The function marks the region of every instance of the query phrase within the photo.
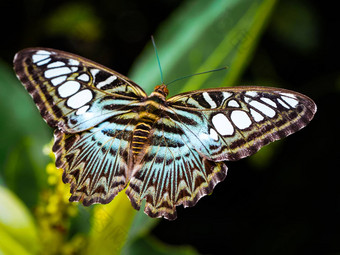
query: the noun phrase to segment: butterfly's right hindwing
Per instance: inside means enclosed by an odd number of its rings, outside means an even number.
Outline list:
[[[18,77],[31,95],[40,111],[42,116],[51,127],[58,127],[62,130],[69,133],[74,133],[86,130],[111,117],[127,113],[132,109],[137,106],[142,98],[146,98],[146,94],[140,87],[124,76],[84,58],[71,54],[56,50],[41,48],[33,48],[20,51],[16,56],[14,60],[14,68]]]

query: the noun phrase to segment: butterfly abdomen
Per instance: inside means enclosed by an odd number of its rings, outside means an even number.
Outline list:
[[[132,137],[131,148],[132,153],[135,157],[145,150],[143,150],[149,144],[149,140],[152,134],[151,133],[153,126],[161,116],[160,115],[159,109],[162,108],[162,103],[164,103],[166,94],[161,93],[156,89],[162,91],[160,87],[164,90],[166,87],[164,84],[163,86],[157,86],[155,90],[148,98],[143,107],[141,107],[138,116],[138,124],[135,126]]]
[[[158,117],[157,115],[150,113],[146,111],[144,113],[144,111],[139,114],[139,120],[137,125],[135,126],[132,137],[131,148],[132,153],[136,156],[142,152],[145,147],[146,146],[147,146],[151,131],[154,123],[157,121]]]
[[[143,123],[143,122],[137,125],[134,130],[133,137],[131,145],[132,152],[135,156],[136,155],[140,153],[147,142],[150,133],[151,127],[151,125],[147,123]]]

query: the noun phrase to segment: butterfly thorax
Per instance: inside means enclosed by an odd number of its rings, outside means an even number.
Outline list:
[[[155,123],[162,117],[161,115],[162,109],[164,106],[168,92],[166,85],[160,85],[155,87],[155,89],[140,108],[137,119],[137,124],[134,129],[132,137],[131,147],[131,151],[136,161],[138,156],[143,155],[148,146],[150,139],[152,135],[152,129]]]

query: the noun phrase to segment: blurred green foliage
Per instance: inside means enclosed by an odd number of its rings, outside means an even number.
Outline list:
[[[62,183],[61,174],[43,153],[43,146],[50,139],[52,132],[43,122],[27,92],[20,86],[11,69],[3,63],[0,64],[0,116],[3,121],[0,127],[1,140],[0,147],[0,254],[120,254],[198,254],[192,247],[184,246],[177,247],[165,245],[149,235],[150,230],[160,220],[148,218],[144,213],[133,210],[126,195],[122,191],[109,205],[99,205],[88,208],[68,202],[69,186]],[[276,0],[217,0],[215,1],[186,1],[159,27],[155,37],[166,82],[182,76],[225,66],[230,68],[226,71],[194,77],[182,82],[183,86],[170,86],[171,94],[202,88],[233,85],[247,66],[263,30],[276,4]],[[92,42],[100,40],[104,36],[101,27],[101,19],[90,4],[69,2],[62,5],[50,12],[43,25],[46,34],[76,40]],[[274,17],[272,27],[287,44],[308,51],[314,49],[318,36],[314,23],[314,14],[300,5],[292,7],[288,1],[279,11],[292,13],[291,23],[281,19],[285,15]],[[150,92],[160,81],[156,59],[150,42],[131,69],[130,77]],[[273,153],[269,146],[253,160],[260,165]],[[306,36],[301,36],[300,30],[304,30],[310,40],[305,40]],[[45,149],[49,155],[51,145]]]
[[[275,0],[267,0],[245,1],[231,0],[229,1],[210,1],[209,3],[188,1],[163,24],[159,27],[159,33],[155,37],[162,66],[164,70],[165,83],[182,76],[226,66],[230,67],[227,71],[203,75],[185,80],[183,86],[170,86],[170,95],[182,92],[203,88],[234,85],[240,74],[247,65],[248,61],[270,14],[276,2]],[[139,84],[143,84],[143,88],[150,92],[155,85],[160,83],[159,73],[154,72],[158,69],[151,43],[149,45],[137,60],[131,71],[131,77]]]
[[[316,14],[314,10],[309,6],[307,2],[301,1],[283,1],[277,11],[277,15],[273,16],[272,21],[271,31],[284,43],[290,47],[294,48],[299,52],[306,54],[312,53],[316,48],[320,42],[320,34],[319,19]]]
[[[45,23],[45,29],[50,35],[55,36],[60,36],[73,38],[79,40],[89,41],[89,42],[98,40],[102,35],[100,23],[100,19],[94,14],[93,8],[89,5],[85,3],[66,3],[60,6],[48,17]]]

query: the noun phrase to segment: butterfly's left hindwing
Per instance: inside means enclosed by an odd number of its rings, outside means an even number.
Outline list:
[[[127,113],[133,108],[137,106],[141,99],[147,97],[145,93],[140,87],[124,76],[118,73],[84,58],[68,53],[52,49],[38,48],[33,48],[20,51],[15,57],[14,62],[14,68],[18,77],[31,95],[38,107],[42,116],[50,126],[59,128],[68,133],[73,133],[86,130],[113,116]]]

